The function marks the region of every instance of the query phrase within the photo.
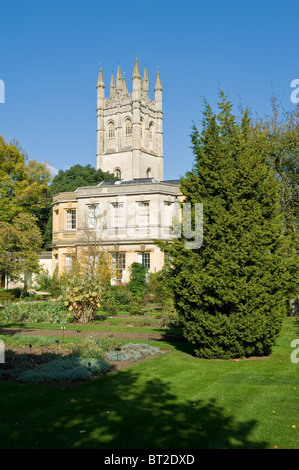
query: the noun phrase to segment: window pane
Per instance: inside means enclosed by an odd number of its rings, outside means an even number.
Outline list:
[[[147,202],[138,202],[137,209],[137,225],[149,225],[149,203]]]
[[[96,205],[89,205],[88,208],[88,227],[91,228],[96,226]]]
[[[65,255],[65,270],[68,271],[72,268],[73,260],[74,256],[72,255]]]
[[[115,136],[115,130],[114,125],[113,123],[109,123],[108,126],[108,136],[109,140],[114,140]]]
[[[113,210],[112,219],[112,223],[114,227],[124,226],[124,203],[114,203],[116,204],[112,204],[112,212]]]
[[[72,230],[76,229],[76,210],[72,210],[74,209],[70,210],[67,210],[66,215],[66,229],[68,230]]]
[[[125,281],[125,253],[113,253],[112,256],[112,265],[114,273],[114,279],[112,279],[118,283],[126,282]]]
[[[142,264],[149,270],[150,270],[150,253],[139,253],[138,256],[138,262]]]
[[[132,123],[128,118],[125,123],[125,126],[126,136],[131,136],[132,134]]]

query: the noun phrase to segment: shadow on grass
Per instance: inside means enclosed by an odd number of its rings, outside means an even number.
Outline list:
[[[10,395],[8,389],[12,384],[3,384],[1,398],[4,412],[1,417],[0,438],[4,448],[12,448],[93,449],[248,449],[267,448],[267,442],[256,442],[251,439],[251,435],[257,423],[255,420],[239,421],[212,399],[206,402],[181,399],[173,393],[170,384],[159,378],[150,379],[135,371],[128,369],[120,372],[71,389],[66,389],[44,386],[18,386],[23,389],[11,389]],[[19,424],[18,429],[15,424],[17,419]],[[22,400],[18,399],[22,393]]]
[[[265,448],[266,442],[253,443],[250,439],[250,434],[257,422],[251,420],[243,423],[238,422],[217,404],[213,399],[207,403],[182,400],[173,394],[169,384],[158,378],[145,380],[144,377],[130,370],[126,370],[120,373],[111,380],[107,380],[105,386],[109,387],[109,393],[103,397],[94,395],[95,389],[90,390],[93,394],[93,402],[97,404],[97,412],[93,416],[88,412],[89,419],[84,419],[86,434],[80,439],[74,442],[74,447],[80,447],[129,448],[152,449],[182,448],[186,449],[209,448]],[[89,396],[76,411],[83,414],[87,410],[91,411]],[[104,441],[101,436],[106,436]]]

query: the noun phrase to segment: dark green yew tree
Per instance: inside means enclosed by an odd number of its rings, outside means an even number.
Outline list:
[[[185,338],[193,344],[196,355],[206,358],[226,358],[268,354],[280,331],[283,319],[286,314],[289,298],[290,274],[287,267],[288,237],[284,232],[283,218],[279,204],[280,197],[279,184],[272,168],[267,162],[267,154],[263,140],[257,135],[245,110],[239,123],[232,113],[232,106],[221,90],[218,114],[213,113],[209,105],[205,104],[201,133],[194,125],[192,133],[192,147],[195,158],[194,167],[181,180],[181,189],[187,204],[203,203],[203,245],[197,249],[186,249],[184,234],[179,238],[175,238],[171,244],[160,243],[160,247],[172,257],[172,280],[176,306],[183,322]]]

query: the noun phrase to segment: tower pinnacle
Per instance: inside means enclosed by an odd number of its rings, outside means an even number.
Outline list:
[[[98,78],[97,87],[105,87],[104,82],[102,69],[101,67],[99,73]]]
[[[140,72],[139,69],[138,59],[136,58],[135,60],[133,74],[133,78],[132,76],[133,80],[135,78],[141,78]]]

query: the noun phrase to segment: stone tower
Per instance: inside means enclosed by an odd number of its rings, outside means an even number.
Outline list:
[[[97,169],[110,172],[124,180],[130,180],[138,178],[154,178],[159,181],[163,181],[163,140],[162,123],[163,119],[162,104],[162,89],[159,71],[156,75],[155,91],[155,100],[149,99],[149,83],[147,70],[145,67],[142,79],[139,69],[138,61],[136,58],[132,78],[132,94],[128,92],[126,80],[122,75],[119,65],[116,78],[112,75],[110,83],[110,97],[105,99],[105,87],[102,70],[100,68],[97,85]]]

